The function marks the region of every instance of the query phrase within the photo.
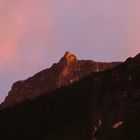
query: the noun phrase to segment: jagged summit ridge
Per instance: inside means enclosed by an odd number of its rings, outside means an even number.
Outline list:
[[[76,56],[70,52],[68,51],[66,51],[66,52],[62,58],[61,58],[60,62],[68,64],[71,64],[77,61],[78,60]]]
[[[75,56],[73,57],[77,57],[75,55],[68,51],[66,51],[66,54],[65,52],[64,57],[68,59],[69,58]]]
[[[37,97],[43,95],[41,94],[46,94],[51,91],[57,89],[61,87],[70,85],[78,81],[87,76],[93,72],[96,72],[103,71],[110,68],[114,67],[121,63],[116,62],[108,63],[96,62],[92,60],[78,60],[76,56],[73,54],[67,51],[58,63],[54,64],[51,68],[47,69],[44,70],[25,80],[14,83],[11,90],[9,91],[8,95],[5,100],[3,104],[3,107],[8,107],[18,103],[20,103],[27,100],[31,100]]]

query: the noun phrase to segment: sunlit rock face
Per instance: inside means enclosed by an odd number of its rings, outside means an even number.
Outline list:
[[[93,72],[98,72],[103,71],[107,69],[112,68],[119,64],[120,64],[120,62],[104,63],[100,62],[96,62],[92,60],[78,60],[76,56],[69,52],[66,52],[65,54],[60,60],[57,64],[53,64],[51,68],[47,69],[44,70],[36,74],[32,77],[28,78],[28,79],[23,81],[19,81],[13,84],[12,88],[5,100],[3,104],[3,107],[8,107],[24,101],[27,100],[31,100],[43,94],[45,94],[51,91],[61,87],[70,85],[74,83],[87,76]]]

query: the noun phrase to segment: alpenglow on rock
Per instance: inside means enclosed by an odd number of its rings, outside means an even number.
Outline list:
[[[87,76],[93,72],[98,72],[103,71],[107,69],[112,68],[121,63],[119,62],[104,63],[102,62],[96,62],[92,60],[78,60],[76,56],[69,52],[66,52],[64,56],[62,57],[58,63],[52,65],[51,68],[47,69],[44,70],[27,79],[23,81],[19,81],[13,84],[11,91],[9,91],[8,95],[2,105],[5,109],[5,107],[9,107],[27,100],[31,100],[41,95],[46,94],[49,92],[64,86],[67,86],[73,84],[73,83],[78,81]]]

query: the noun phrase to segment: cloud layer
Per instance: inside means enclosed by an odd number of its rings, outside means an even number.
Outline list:
[[[18,0],[0,0],[0,78],[0,100],[2,101],[6,95],[11,85],[14,81],[28,77],[36,72],[49,66],[60,58],[67,49],[77,54],[79,58],[88,59],[94,59],[100,61],[105,61],[124,60],[129,56],[133,56],[139,52],[140,52],[140,7],[140,2],[136,0],[74,0],[23,0],[25,1]]]

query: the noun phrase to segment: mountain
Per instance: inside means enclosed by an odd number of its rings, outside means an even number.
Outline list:
[[[3,107],[7,107],[12,106],[18,103],[20,103],[26,100],[31,100],[39,96],[47,93],[54,90],[64,86],[70,85],[75,82],[76,82],[89,75],[90,73],[95,72],[103,71],[107,69],[112,68],[121,63],[119,62],[115,62],[107,63],[97,62],[90,60],[78,60],[76,56],[69,52],[66,52],[65,54],[60,60],[57,64],[55,64],[50,68],[42,71],[33,76],[28,79],[23,81],[19,81],[13,84],[12,88],[5,100],[3,104]]]
[[[104,71],[91,73],[77,82],[67,86],[65,86],[42,95],[32,100],[27,100],[14,106],[0,110],[0,125],[1,129],[0,138],[3,140],[26,140],[30,139],[39,140],[140,140],[140,73],[140,53],[135,58],[129,58],[124,62],[110,69]]]

